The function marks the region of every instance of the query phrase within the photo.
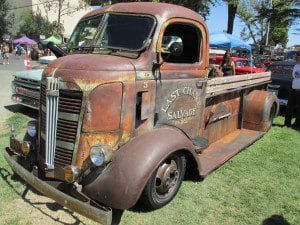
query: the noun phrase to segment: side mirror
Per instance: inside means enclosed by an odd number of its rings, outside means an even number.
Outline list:
[[[46,47],[50,49],[54,54],[57,58],[62,57],[67,55],[67,53],[56,45],[56,44],[52,42],[48,42],[46,45]]]
[[[183,42],[181,38],[177,36],[164,36],[163,40],[162,49],[163,47],[162,53],[166,54],[170,56],[172,56],[179,57],[183,52]]]

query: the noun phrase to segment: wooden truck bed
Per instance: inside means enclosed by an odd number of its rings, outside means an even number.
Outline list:
[[[235,155],[245,148],[250,145],[263,136],[266,132],[249,129],[242,124],[243,110],[242,111],[243,103],[241,90],[270,83],[271,75],[270,71],[269,72],[261,73],[223,77],[213,78],[207,81],[206,98],[206,102],[204,114],[204,124],[205,124],[203,136],[205,138],[209,141],[210,145],[198,155],[201,167],[201,176],[206,176],[211,172],[219,167]]]

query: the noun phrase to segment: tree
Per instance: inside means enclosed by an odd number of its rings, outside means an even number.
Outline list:
[[[43,34],[47,36],[49,36],[53,34],[60,35],[61,35],[61,33],[57,33],[56,30],[57,25],[56,22],[50,22],[46,19],[39,13],[36,14],[31,11],[25,11],[21,16],[20,18],[22,22],[21,23],[19,28],[18,35],[25,35],[31,38],[37,39],[37,35]],[[61,27],[60,30],[61,32]]]
[[[149,3],[150,2],[164,2],[179,5],[189,8],[195,11],[200,13],[203,17],[205,19],[206,19],[210,12],[210,5],[213,4],[213,5],[218,1],[216,0],[148,0]],[[103,5],[112,4],[120,2],[131,2],[134,0],[85,0],[86,3],[94,5]],[[140,0],[136,0],[136,2],[140,2]]]
[[[239,3],[239,0],[226,0],[226,1],[228,5],[228,18],[227,29],[227,33],[232,34],[233,32],[234,22],[236,15]]]
[[[280,45],[283,47],[285,47],[288,41],[288,32],[289,28],[292,23],[298,16],[300,10],[293,8],[293,0],[242,0],[239,4],[238,14],[241,20],[245,23],[246,27],[242,30],[241,35],[244,40],[252,39],[254,43],[258,46],[262,47],[266,46],[266,43],[272,46]]]
[[[0,3],[0,40],[2,39],[3,35],[8,34],[9,29],[12,25],[13,21],[13,15],[10,14],[9,11],[10,6],[7,0],[1,0]]]

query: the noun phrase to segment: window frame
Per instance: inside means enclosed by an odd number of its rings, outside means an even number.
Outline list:
[[[205,61],[207,56],[206,47],[208,40],[206,33],[207,35],[207,30],[204,24],[203,24],[198,21],[193,20],[185,18],[172,18],[167,21],[163,24],[159,34],[159,36],[157,44],[157,52],[159,56],[159,60],[168,67],[169,70],[175,70],[179,68],[177,67],[183,68],[181,69],[191,70],[195,69],[195,67],[199,69],[206,69],[202,66],[204,65],[206,61]],[[182,24],[186,25],[191,26],[195,29],[199,36],[199,39],[200,45],[198,50],[199,52],[198,62],[188,63],[176,63],[168,62],[164,61],[163,57],[162,56],[162,49],[163,38],[166,30],[169,26],[175,24]]]

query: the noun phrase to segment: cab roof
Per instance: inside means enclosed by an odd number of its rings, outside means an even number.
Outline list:
[[[97,10],[95,10],[87,14],[84,18],[90,17],[99,14],[106,12],[130,13],[141,14],[145,14],[154,16],[157,18],[162,18],[163,20],[167,20],[173,18],[185,18],[190,19],[204,23],[203,18],[199,14],[192,10],[184,7],[172,4],[165,3],[149,2],[133,2],[129,3],[119,3],[111,5],[105,6]]]

